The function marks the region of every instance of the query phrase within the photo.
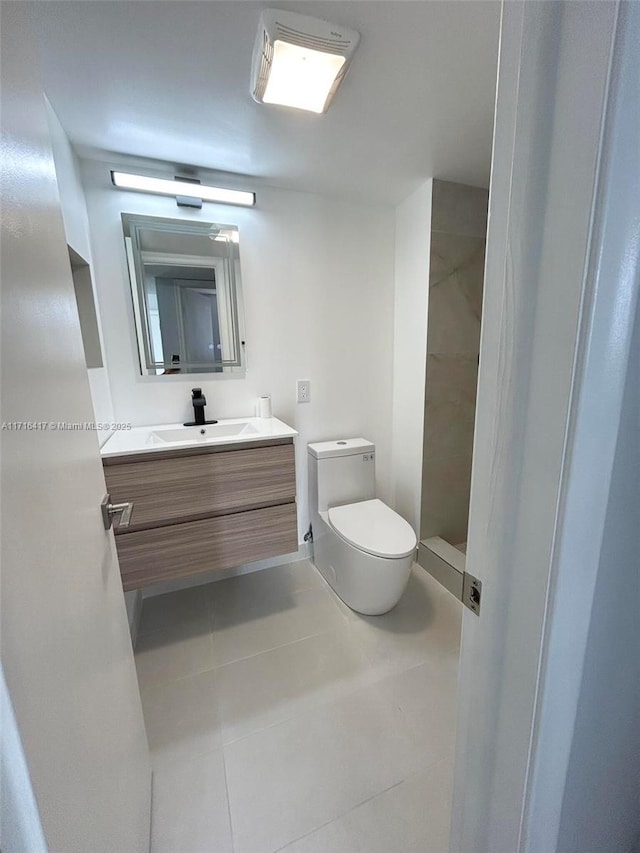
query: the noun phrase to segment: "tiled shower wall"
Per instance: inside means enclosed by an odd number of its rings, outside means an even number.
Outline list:
[[[454,545],[466,541],[467,530],[481,317],[488,197],[487,190],[435,179],[433,187],[429,294],[421,523],[421,538],[440,536]]]

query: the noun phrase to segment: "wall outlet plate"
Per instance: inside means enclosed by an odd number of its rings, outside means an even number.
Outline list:
[[[297,380],[297,403],[306,403],[310,402],[310,380]]]

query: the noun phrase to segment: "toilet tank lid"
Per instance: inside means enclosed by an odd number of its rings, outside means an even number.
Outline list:
[[[319,459],[326,458],[343,456],[356,455],[362,453],[372,453],[375,449],[375,445],[371,442],[363,438],[354,438],[352,439],[342,439],[330,441],[312,443],[308,444],[308,453],[315,458]]]

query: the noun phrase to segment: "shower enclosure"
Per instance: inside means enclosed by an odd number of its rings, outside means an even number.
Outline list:
[[[480,338],[488,198],[488,190],[434,179],[432,201],[424,431],[420,536],[421,542],[419,562],[458,597],[462,592],[462,575],[465,563]]]

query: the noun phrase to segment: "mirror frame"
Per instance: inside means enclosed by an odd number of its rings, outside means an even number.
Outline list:
[[[197,222],[138,214],[122,213],[121,217],[137,347],[139,372],[143,376],[157,378],[167,375],[154,371],[171,369],[171,364],[153,361],[151,345],[151,334],[149,326],[149,308],[144,282],[145,277],[140,236],[141,231],[148,231],[205,236],[210,236],[212,229],[240,231],[237,225],[208,222]],[[213,364],[223,370],[210,370],[194,368],[193,372],[174,374],[179,377],[191,378],[200,373],[208,378],[242,378],[245,374],[245,353],[244,324],[241,274],[236,274],[235,253],[240,268],[239,242],[227,240],[229,249],[222,259],[228,284],[227,310],[229,317],[230,334],[234,358],[217,361]],[[212,269],[219,265],[220,257],[211,258]]]

